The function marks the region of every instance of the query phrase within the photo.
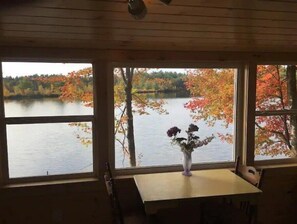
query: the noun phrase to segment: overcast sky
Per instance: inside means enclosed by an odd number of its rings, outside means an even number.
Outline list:
[[[2,62],[3,77],[12,76],[10,77],[22,76],[26,76],[36,74],[62,74],[66,75],[70,72],[79,70],[91,66],[91,64],[75,63],[46,63],[26,62]],[[171,72],[184,73],[186,72],[185,69],[172,69],[170,68],[166,69],[163,68],[159,69],[152,69],[149,71],[157,71],[159,70]]]
[[[24,76],[36,74],[63,74],[67,75],[70,72],[79,70],[91,66],[91,64],[74,63],[43,63],[15,62],[2,62],[3,77],[10,76],[14,77],[19,76]]]

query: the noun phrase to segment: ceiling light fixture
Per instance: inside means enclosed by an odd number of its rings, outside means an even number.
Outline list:
[[[147,13],[147,9],[143,1],[144,0],[129,0],[128,5],[128,12],[136,19],[143,19]]]
[[[139,20],[144,18],[147,13],[147,9],[145,4],[143,0],[128,0],[128,11],[135,19]],[[169,5],[170,4],[172,0],[159,0],[163,3],[167,5]]]

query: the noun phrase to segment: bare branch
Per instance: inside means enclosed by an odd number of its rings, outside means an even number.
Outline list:
[[[126,110],[126,105],[122,111],[121,109],[122,112],[120,117],[119,120],[121,120],[124,115]],[[119,127],[121,124],[121,122],[119,121],[115,130],[114,134],[115,136],[118,131]]]
[[[125,77],[125,73],[123,68],[120,68],[120,72],[123,80],[126,86],[127,82],[127,78]]]

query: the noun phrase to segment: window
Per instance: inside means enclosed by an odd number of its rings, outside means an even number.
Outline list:
[[[79,174],[81,175],[93,173],[93,118],[94,114],[93,109],[93,85],[92,64],[70,63],[4,62],[2,64],[2,83],[4,103],[4,116],[6,135],[1,137],[7,140],[1,143],[1,148],[6,150],[7,160],[2,159],[7,167],[6,179],[37,177],[43,177],[57,175]]]
[[[296,75],[296,65],[257,65],[256,98],[256,107],[255,130],[255,160],[287,159],[296,157],[297,141],[297,98]]]
[[[211,142],[195,150],[192,155],[193,163],[201,164],[234,162],[236,152],[235,136],[236,122],[237,88],[237,84],[238,68],[222,68],[218,67],[210,68],[170,68],[137,68],[114,68],[114,98],[115,132],[114,143],[115,151],[114,156],[116,169],[139,167],[166,166],[180,164],[182,155],[178,146],[171,144],[171,140],[166,133],[169,128],[176,126],[181,130],[180,137],[186,137],[186,131],[190,123],[197,124],[199,128],[198,135],[202,140],[213,135],[216,136]]]

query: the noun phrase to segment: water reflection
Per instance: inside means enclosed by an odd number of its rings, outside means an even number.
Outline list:
[[[145,93],[141,93],[144,94],[147,98],[154,99],[165,99],[182,98],[188,98],[190,97],[190,93],[186,91],[179,91],[177,92],[161,92]]]
[[[5,113],[6,117],[17,117],[40,116],[54,116],[77,115],[93,115],[93,108],[83,106],[83,103],[79,101],[73,102],[64,102],[57,98],[42,98],[38,99],[26,98],[27,99],[11,100],[4,100]]]

